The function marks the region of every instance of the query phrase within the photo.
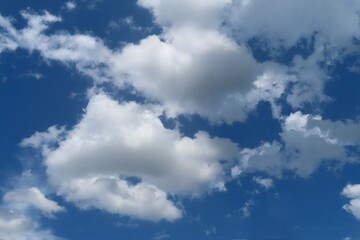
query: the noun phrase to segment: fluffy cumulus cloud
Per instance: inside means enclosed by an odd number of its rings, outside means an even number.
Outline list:
[[[299,40],[304,39],[310,40],[314,36],[321,42],[325,41],[343,47],[352,43],[353,38],[359,37],[359,15],[360,5],[358,1],[352,0],[346,2],[334,0],[306,0],[302,1],[292,0],[275,0],[271,1],[261,0],[234,0],[229,16],[229,21],[233,29],[238,33],[237,37],[245,40],[257,37],[267,39],[266,43],[273,47],[282,47],[289,48],[297,44]]]
[[[228,140],[210,137],[204,132],[197,133],[194,138],[184,137],[176,129],[172,130],[164,128],[159,118],[159,106],[149,106],[141,105],[131,102],[120,104],[103,94],[92,96],[82,120],[58,142],[59,147],[52,149],[45,141],[43,146],[49,151],[45,151],[45,163],[50,183],[57,187],[58,193],[64,196],[69,201],[74,202],[82,208],[96,207],[111,212],[134,216],[139,218],[154,220],[164,219],[173,220],[181,216],[181,210],[176,207],[169,197],[175,195],[187,196],[191,195],[196,196],[206,191],[219,190],[224,190],[225,173],[221,161],[226,161],[230,162],[236,158],[239,151],[237,145]],[[36,135],[46,136],[50,133],[37,133],[28,139],[36,139]],[[141,182],[131,181],[135,177]]]
[[[38,14],[28,11],[20,12],[28,23],[23,29],[17,29],[10,19],[0,15],[0,51],[12,51],[19,48],[37,52],[46,60],[58,61],[73,66],[82,73],[93,78],[95,90],[105,82],[121,89],[130,85],[135,92],[156,105],[127,102],[119,103],[102,93],[89,96],[89,103],[80,122],[70,128],[53,126],[44,132],[37,132],[32,136],[23,140],[19,145],[40,149],[43,155],[49,183],[67,200],[84,209],[97,208],[110,212],[155,221],[163,219],[172,221],[181,217],[183,213],[175,200],[180,196],[197,196],[207,191],[224,190],[228,172],[235,178],[245,172],[261,171],[280,178],[284,170],[290,170],[303,177],[310,176],[323,162],[335,162],[339,165],[358,161],[353,152],[353,147],[359,147],[360,135],[360,120],[334,121],[324,120],[320,117],[298,111],[306,103],[315,103],[326,100],[324,89],[332,65],[348,54],[358,50],[353,41],[359,34],[359,16],[360,4],[354,0],[343,2],[332,0],[272,0],[197,0],[137,0],[138,5],[149,10],[154,15],[154,23],[160,27],[161,33],[147,36],[136,44],[128,43],[118,49],[111,49],[99,38],[87,34],[47,31],[53,23],[62,21],[61,17],[45,12]],[[274,116],[283,124],[280,140],[265,143],[254,149],[240,149],[237,145],[226,139],[211,137],[206,132],[198,132],[193,138],[182,136],[178,129],[166,129],[158,118],[163,114],[167,117],[176,117],[182,114],[198,114],[213,123],[244,121],[261,100],[271,103]],[[7,198],[21,200],[28,195],[33,196],[27,203],[50,213],[58,211],[59,207],[33,189],[8,193]],[[276,52],[284,53],[299,46],[304,39],[308,56],[295,56],[285,65],[276,60]],[[253,47],[249,47],[252,40],[269,52],[269,60],[260,62],[256,60]],[[281,116],[282,99],[288,102],[294,113],[288,116]],[[271,179],[254,178],[257,183],[268,189],[273,185]],[[69,11],[75,7],[70,0],[66,4]]]
[[[360,142],[360,121],[334,121],[324,120],[317,116],[295,112],[284,119],[283,130],[280,134],[281,142],[275,141],[271,143],[265,143],[255,149],[246,149],[242,150],[241,164],[233,168],[232,172],[234,177],[245,171],[262,171],[275,176],[280,176],[284,170],[291,170],[301,176],[306,177],[310,175],[323,163],[328,162],[332,162],[341,167],[344,163],[359,162],[356,152],[353,152],[351,147],[359,148]]]
[[[60,206],[55,202],[45,197],[44,194],[37,188],[33,187],[31,188],[23,189],[19,189],[12,191],[6,193],[3,198],[4,202],[13,207],[18,208],[22,208],[33,207],[40,210],[44,215],[49,216],[53,216],[53,214],[64,210],[64,208]]]
[[[164,219],[170,221],[174,221],[182,216],[182,211],[174,205],[175,204],[168,199],[167,193],[161,190],[154,185],[145,183],[140,183],[133,185],[127,181],[119,179],[119,177],[108,175],[103,176],[99,175],[91,178],[77,178],[67,182],[68,186],[61,185],[58,193],[65,195],[66,200],[73,202],[79,207],[83,209],[95,208],[116,214],[124,215],[144,220],[157,221]]]
[[[60,240],[60,238],[56,237],[49,231],[41,230],[35,220],[27,217],[21,214],[8,210],[4,209],[0,209],[0,239],[13,240]]]
[[[13,49],[17,47],[24,48],[30,51],[37,51],[46,59],[55,60],[74,65],[79,71],[92,77],[97,84],[108,81],[121,88],[129,84],[134,87],[136,91],[148,98],[159,102],[165,107],[168,115],[175,116],[182,114],[199,114],[215,122],[225,121],[229,123],[236,121],[244,121],[248,113],[255,108],[257,103],[262,100],[273,102],[284,94],[287,83],[296,81],[296,75],[288,73],[295,70],[272,62],[259,63],[253,58],[250,50],[244,45],[240,45],[219,30],[224,6],[228,5],[227,1],[198,2],[194,9],[189,2],[182,2],[176,10],[181,15],[166,17],[168,5],[166,1],[140,1],[140,5],[152,9],[163,30],[162,35],[149,35],[137,44],[127,44],[121,49],[110,50],[99,38],[83,34],[70,34],[62,31],[52,34],[44,33],[50,24],[62,19],[47,12],[39,15],[22,12],[22,16],[28,21],[28,26],[18,31],[11,23],[9,19],[2,17],[0,24],[4,41],[14,43]],[[191,9],[199,14],[192,15],[203,20],[196,19],[182,24],[177,23],[185,21],[185,13]],[[195,24],[202,21],[209,21],[208,14],[216,19],[213,24]],[[170,27],[162,23],[163,19],[170,23]]]
[[[360,220],[360,184],[349,184],[343,189],[342,194],[344,196],[350,199],[350,202],[342,207],[344,208],[344,209],[353,215],[359,220]]]
[[[274,57],[281,55],[289,49],[298,47],[310,52],[310,56],[306,57],[296,57],[292,60],[293,70],[299,81],[292,88],[288,93],[288,102],[295,108],[301,107],[304,103],[308,102],[325,101],[326,97],[323,92],[324,86],[329,78],[326,68],[330,68],[343,57],[350,53],[356,53],[360,50],[354,40],[358,39],[360,30],[359,21],[360,2],[353,0],[344,2],[335,0],[306,0],[302,1],[292,0],[276,0],[272,1],[260,0],[234,0],[228,10],[226,25],[226,31],[240,42],[247,42],[250,40],[257,42],[256,47],[267,51]]]
[[[358,38],[360,4],[354,0],[344,3],[337,1],[293,1],[277,0],[270,2],[262,0],[234,0],[188,1],[138,0],[138,5],[147,9],[153,13],[155,22],[162,28],[162,34],[146,36],[139,44],[127,44],[121,49],[108,49],[100,39],[86,34],[71,34],[63,31],[51,34],[44,32],[51,24],[62,19],[47,12],[39,15],[23,11],[22,16],[29,22],[25,28],[18,30],[13,26],[10,20],[1,16],[0,20],[2,49],[13,50],[18,47],[39,52],[46,59],[55,60],[75,65],[79,71],[90,76],[98,83],[109,81],[120,87],[130,84],[140,93],[149,99],[161,102],[172,117],[181,114],[199,114],[215,122],[224,121],[230,123],[234,121],[244,121],[248,113],[262,100],[273,102],[285,95],[290,106],[298,108],[307,102],[323,101],[327,99],[323,92],[328,75],[325,66],[329,66],[350,49],[356,49],[352,39]],[[283,66],[271,61],[259,63],[253,58],[252,53],[246,46],[251,39],[262,39],[264,45],[285,50],[294,46],[302,39],[312,40],[315,36],[314,47],[309,57],[294,57],[291,66]],[[285,91],[291,82],[290,91]],[[342,16],[339,22],[336,16]]]
[[[164,106],[171,117],[183,113],[198,114],[216,121],[224,120],[228,122],[245,119],[248,111],[252,108],[247,94],[252,89],[257,87],[253,83],[266,73],[270,74],[283,74],[282,70],[276,69],[273,73],[264,66],[256,63],[246,48],[240,46],[217,31],[191,27],[182,27],[166,32],[163,37],[165,42],[158,36],[151,36],[143,40],[137,45],[129,45],[124,48],[118,58],[114,58],[113,69],[117,76],[126,75],[130,83],[139,91],[143,93],[146,97],[160,101]],[[257,88],[259,92],[263,89]],[[275,81],[274,78],[269,80]]]

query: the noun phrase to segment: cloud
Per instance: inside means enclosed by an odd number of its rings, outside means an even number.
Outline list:
[[[58,140],[61,134],[65,133],[65,127],[52,126],[48,128],[46,132],[35,132],[31,137],[23,139],[20,144],[21,147],[26,147],[39,148],[39,147],[44,145],[45,144],[49,144]]]
[[[50,231],[46,230],[41,230],[37,222],[33,219],[27,217],[23,215],[4,209],[0,209],[0,238],[6,240],[40,240],[38,239],[45,240],[60,240],[60,238],[54,236]]]
[[[0,53],[2,53],[4,51],[14,51],[17,47],[18,49],[18,45],[15,38],[14,38],[16,34],[14,29],[10,20],[0,15],[0,32],[1,30],[0,39]]]
[[[107,31],[105,32],[110,35],[117,31],[121,31],[124,29],[130,30],[130,32],[136,33],[140,33],[145,36],[149,35],[151,33],[155,30],[154,26],[144,26],[140,25],[132,15],[129,15],[129,16],[117,19],[118,20],[112,20],[108,23],[106,27]]]
[[[254,181],[258,184],[265,188],[265,189],[269,189],[273,187],[274,184],[272,179],[270,178],[264,178],[258,177],[254,177],[253,180]]]
[[[322,162],[329,161],[337,161],[341,164],[358,161],[358,159],[348,147],[351,146],[359,146],[360,135],[356,134],[360,132],[360,123],[358,121],[337,121],[333,122],[328,120],[323,120],[317,116],[305,115],[299,112],[296,112],[285,119],[284,132],[280,135],[285,144],[285,153],[289,159],[286,164],[288,168],[295,170],[298,175],[305,176],[312,173]],[[300,122],[305,120],[305,122]]]
[[[39,80],[39,79],[43,79],[44,77],[44,75],[38,72],[28,72],[26,73],[21,75],[21,77],[28,78],[33,78]]]
[[[230,0],[192,1],[159,1],[139,0],[138,5],[151,11],[155,17],[155,22],[162,28],[162,33],[145,37],[137,44],[128,43],[121,49],[108,49],[100,38],[84,34],[70,34],[64,31],[51,34],[45,32],[49,25],[62,19],[46,12],[40,15],[23,11],[22,15],[28,22],[28,26],[18,31],[7,18],[2,17],[0,23],[3,29],[1,36],[4,49],[24,48],[30,51],[38,51],[46,60],[54,60],[73,65],[81,72],[93,78],[96,83],[110,82],[120,88],[130,85],[139,93],[147,98],[161,103],[169,116],[176,116],[180,114],[198,114],[215,122],[245,121],[247,116],[256,106],[259,101],[265,100],[272,104],[274,115],[278,118],[281,106],[277,100],[283,97],[294,108],[301,108],[306,103],[317,103],[328,100],[324,92],[325,83],[329,79],[328,70],[334,63],[356,48],[351,43],[358,35],[359,31],[357,10],[360,6],[355,0],[348,4],[321,0],[300,2],[277,0],[270,5],[265,1]],[[307,57],[296,56],[285,66],[270,60],[262,63],[256,61],[247,47],[249,41],[254,38],[264,38],[265,44],[271,48],[290,49],[302,38],[310,39],[315,36],[314,46]],[[339,15],[343,16],[341,21],[332,22]],[[299,21],[304,15],[310,17],[303,21]],[[131,25],[132,19],[128,18],[127,22]]]
[[[59,141],[63,136],[66,132],[65,128],[64,126],[60,127],[55,125],[48,128],[47,131],[43,132],[35,132],[31,137],[22,139],[22,140],[19,145],[22,147],[29,147],[34,148],[36,149],[41,148],[43,152],[42,154],[45,155],[55,143]]]
[[[252,213],[251,212],[252,209],[255,204],[254,200],[249,200],[244,203],[243,207],[240,208],[240,211],[243,217],[244,218],[248,218],[250,217]]]
[[[45,197],[44,194],[37,188],[33,187],[31,188],[23,189],[19,189],[12,191],[6,193],[3,198],[4,202],[12,206],[14,206],[19,205],[17,204],[23,205],[26,207],[33,207],[40,210],[43,214],[47,216],[52,217],[54,213],[64,211],[64,208],[60,206],[55,202]]]
[[[164,36],[165,42],[157,36],[151,36],[143,40],[137,45],[129,45],[124,48],[118,58],[114,59],[113,69],[116,76],[126,75],[131,85],[148,98],[158,100],[163,104],[170,116],[176,116],[183,113],[188,114],[199,114],[214,120],[223,120],[230,122],[237,120],[244,120],[246,116],[246,109],[242,106],[243,95],[253,87],[253,83],[256,79],[261,67],[252,58],[248,51],[215,31],[211,31],[189,27],[169,32]]]
[[[129,216],[145,220],[158,221],[164,219],[170,221],[174,221],[182,216],[182,211],[175,206],[168,198],[166,193],[158,188],[154,185],[143,183],[139,183],[135,185],[131,185],[126,181],[114,176],[103,176],[99,176],[84,178],[86,177],[73,179],[60,186],[58,190],[59,193],[64,195],[66,200],[74,203],[79,207],[83,209],[97,208],[111,213]]]
[[[44,140],[45,153],[45,163],[50,184],[58,188],[58,194],[65,196],[67,200],[85,208],[94,207],[106,210],[110,212],[133,216],[138,218],[154,220],[164,219],[173,220],[181,216],[180,210],[168,199],[168,195],[197,196],[207,191],[218,190],[224,190],[225,174],[221,161],[227,161],[229,165],[237,156],[239,151],[238,146],[228,140],[217,138],[211,138],[204,132],[197,133],[194,138],[182,137],[178,131],[164,128],[159,118],[161,111],[158,106],[142,105],[131,102],[120,104],[103,94],[99,94],[92,97],[81,121],[71,130],[66,133],[66,137],[59,139],[58,148],[50,148]],[[36,136],[46,136],[50,133],[37,133],[28,139],[37,139]],[[138,184],[130,180],[134,177],[140,179]],[[145,199],[153,199],[151,204]]]
[[[164,27],[162,35],[150,35],[143,39],[137,44],[127,44],[121,49],[112,50],[105,46],[101,39],[85,34],[70,34],[64,31],[51,34],[45,32],[51,23],[61,21],[61,18],[45,12],[41,15],[31,14],[24,10],[21,15],[29,22],[25,28],[18,30],[8,21],[0,25],[4,27],[4,36],[11,34],[17,46],[32,51],[38,51],[44,59],[60,61],[68,65],[73,65],[81,72],[91,77],[97,85],[108,81],[120,88],[130,85],[139,93],[150,100],[160,102],[164,107],[168,115],[175,117],[181,114],[198,114],[209,119],[213,122],[225,122],[244,121],[250,111],[254,109],[259,101],[265,100],[273,103],[284,94],[287,84],[296,80],[285,67],[275,63],[257,63],[247,48],[219,31],[217,27],[205,27],[201,25],[184,25],[168,28]]]
[[[226,6],[232,1],[230,0],[200,0],[195,2],[190,0],[177,1],[175,0],[160,0],[156,1],[148,0],[137,0],[138,5],[151,10],[156,19],[156,22],[162,26],[172,25],[170,27],[176,27],[186,25],[197,25],[203,27],[217,27],[221,20],[221,14]]]
[[[300,112],[296,112],[284,118],[283,129],[280,134],[281,142],[277,141],[270,143],[265,143],[254,149],[246,149],[242,150],[241,164],[233,168],[232,172],[235,177],[245,171],[262,171],[274,176],[280,177],[283,170],[290,170],[303,177],[307,177],[313,173],[320,165],[326,162],[331,162],[341,166],[346,163],[352,163],[360,161],[355,153],[351,150],[351,146],[358,148],[360,143],[360,122],[350,120],[342,121],[336,121],[324,120],[319,116],[314,116],[307,114],[303,114]]]
[[[67,11],[71,11],[75,10],[76,6],[76,3],[73,1],[67,1],[64,6],[64,7]]]
[[[314,35],[316,40],[321,41],[327,41],[333,44],[343,47],[351,44],[353,38],[359,37],[359,17],[358,13],[360,6],[359,2],[355,0],[344,2],[333,0],[306,0],[302,1],[292,0],[275,0],[270,2],[265,0],[234,0],[230,9],[229,22],[234,30],[238,33],[237,38],[245,40],[256,37],[265,38],[267,44],[273,47],[282,47],[289,48],[297,44],[299,40],[304,39],[310,40]]]
[[[312,1],[278,0],[270,2],[262,0],[236,0],[232,1],[224,0],[199,1],[195,4],[189,1],[181,1],[181,3],[170,1],[157,1],[139,0],[137,4],[151,10],[155,17],[155,21],[164,28],[166,33],[190,26],[198,26],[198,28],[216,31],[244,46],[254,39],[260,43],[253,48],[264,48],[269,51],[271,56],[282,54],[288,50],[298,46],[304,39],[306,43],[303,48],[309,51],[309,56],[303,57],[296,55],[289,61],[289,65],[284,76],[291,79],[296,79],[296,81],[286,81],[280,86],[283,88],[287,87],[289,82],[293,82],[291,86],[284,94],[289,104],[296,109],[307,103],[317,103],[329,100],[324,93],[324,87],[329,77],[328,72],[335,63],[351,52],[355,52],[359,49],[353,44],[353,40],[359,37],[359,14],[360,4],[356,1],[343,3],[333,0],[329,1],[319,0]],[[230,102],[239,109],[244,107],[234,102]],[[339,16],[343,16],[341,21],[334,20]],[[245,102],[238,95],[239,102]],[[261,91],[257,96],[265,94]],[[279,97],[275,95],[273,99]]]
[[[73,64],[77,67],[79,71],[83,71],[94,77],[94,80],[98,80],[102,77],[101,69],[96,69],[100,63],[104,63],[111,53],[109,49],[104,46],[101,40],[85,34],[76,34],[72,35],[68,33],[64,32],[47,35],[44,33],[48,28],[50,24],[62,21],[60,17],[54,16],[46,11],[40,15],[35,14],[28,11],[22,11],[21,14],[28,24],[25,28],[18,30],[14,27],[9,19],[0,16],[0,28],[1,30],[0,39],[4,37],[7,42],[14,42],[12,49],[21,48],[28,50],[29,52],[38,51],[45,60],[55,60],[60,61],[66,64]]]
[[[9,20],[4,18],[0,24],[4,29],[2,36],[6,42],[14,42],[14,48],[19,47],[34,51],[39,51],[44,58],[74,65],[81,72],[93,78],[96,84],[110,82],[120,88],[129,85],[149,100],[160,102],[165,107],[167,115],[175,117],[181,114],[197,114],[210,119],[211,122],[224,122],[245,121],[248,113],[252,111],[261,100],[269,101],[272,105],[275,116],[279,116],[280,106],[277,100],[283,97],[293,108],[298,108],[309,102],[317,103],[328,99],[323,92],[325,83],[329,77],[326,70],[339,56],[332,49],[329,55],[329,48],[318,42],[309,57],[294,57],[292,65],[286,66],[271,61],[260,63],[255,60],[251,51],[246,47],[249,40],[258,34],[263,35],[261,24],[255,25],[257,33],[245,35],[246,39],[233,38],[226,31],[222,31],[222,24],[228,17],[232,17],[232,11],[237,11],[244,15],[243,8],[252,8],[265,3],[258,1],[250,2],[221,0],[199,1],[195,4],[189,1],[174,2],[141,0],[137,3],[153,12],[157,22],[163,30],[161,34],[147,36],[137,44],[128,43],[121,49],[109,49],[100,38],[84,34],[70,34],[63,31],[52,34],[44,33],[50,24],[62,19],[46,12],[40,15],[22,11],[23,16],[28,22],[28,26],[20,30],[16,30]],[[351,14],[353,10],[344,10],[344,14]],[[130,17],[126,21],[129,25],[133,22]],[[298,29],[292,21],[291,29]],[[278,0],[275,4],[288,4]],[[259,15],[259,21],[267,16]],[[231,18],[234,26],[237,21]],[[267,14],[276,14],[275,10]],[[300,7],[304,12],[307,8]]]
[[[343,208],[344,209],[348,212],[352,214],[353,216],[359,220],[360,220],[360,184],[349,184],[343,189],[342,194],[344,196],[350,199],[350,201],[349,203],[344,205]]]
[[[100,38],[86,34],[48,31],[51,24],[61,21],[60,17],[45,12],[38,14],[27,11],[20,12],[28,24],[22,29],[15,28],[9,19],[0,16],[0,51],[10,51],[19,48],[38,52],[46,60],[58,61],[72,66],[93,79],[96,88],[107,82],[123,90],[129,85],[148,102],[154,102],[158,104],[118,103],[102,93],[92,96],[81,121],[69,130],[54,126],[41,133],[37,133],[21,142],[20,146],[41,148],[49,181],[64,198],[83,208],[99,208],[109,212],[157,221],[161,219],[174,220],[182,216],[182,212],[175,202],[176,196],[197,196],[207,191],[224,190],[227,171],[224,165],[240,157],[238,164],[230,170],[233,178],[244,172],[262,171],[279,178],[286,169],[306,178],[325,162],[334,162],[338,165],[358,161],[350,147],[359,147],[359,120],[335,121],[323,120],[318,116],[304,114],[296,109],[303,107],[305,103],[317,103],[328,99],[323,92],[331,66],[355,48],[351,41],[358,36],[359,4],[353,0],[346,4],[335,1],[314,0],[296,1],[275,0],[271,4],[263,0],[203,0],[195,1],[155,0],[138,0],[138,5],[152,11],[155,23],[163,30],[157,35],[149,35],[137,43],[128,43],[120,49],[109,49]],[[279,140],[262,144],[256,148],[240,150],[235,144],[225,139],[210,137],[206,132],[198,132],[193,138],[185,137],[176,129],[166,129],[158,117],[165,112],[167,117],[176,117],[182,114],[197,114],[208,119],[212,123],[245,121],[249,112],[254,110],[260,101],[270,101],[274,115],[283,123]],[[302,38],[313,43],[308,56],[296,56],[285,65],[278,63],[271,50],[284,52],[296,46]],[[270,61],[258,62],[254,57],[248,41],[259,39],[270,51]],[[284,99],[294,110],[289,116],[282,116],[280,99]],[[144,198],[153,199],[154,206],[147,204]],[[339,15],[343,17],[340,21],[334,20]]]
[[[359,49],[354,40],[359,38],[360,29],[359,16],[360,5],[358,1],[354,0],[343,2],[335,0],[306,0],[302,1],[292,0],[276,0],[272,1],[260,0],[234,0],[227,9],[227,13],[224,17],[226,23],[223,29],[230,36],[238,41],[243,43],[256,42],[252,48],[256,50],[261,49],[268,53],[271,60],[278,61],[276,57],[287,55],[289,50],[300,49],[302,53],[308,52],[308,56],[295,55],[288,60],[289,68],[299,80],[288,89],[286,100],[295,109],[301,108],[307,103],[317,104],[328,100],[324,92],[324,87],[330,76],[331,69],[344,58],[350,54],[357,54]]]

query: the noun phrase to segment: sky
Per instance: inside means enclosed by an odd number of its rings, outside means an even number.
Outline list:
[[[0,8],[0,239],[5,240],[165,240],[313,240],[360,240],[360,235],[360,16],[360,0],[181,0],[73,0],[69,1],[21,0],[1,0]]]

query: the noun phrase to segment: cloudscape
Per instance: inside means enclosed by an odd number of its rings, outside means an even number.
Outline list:
[[[5,240],[164,240],[233,240],[237,239],[338,240],[360,240],[360,0],[122,0],[18,1],[2,0],[0,6],[0,239]]]

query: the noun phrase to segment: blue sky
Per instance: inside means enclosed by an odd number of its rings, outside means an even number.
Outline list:
[[[360,5],[359,1],[319,0],[198,0],[131,0],[17,1],[2,0],[0,4],[0,138],[0,238],[6,240],[106,239],[147,240],[177,239],[232,240],[238,239],[347,240],[360,240],[360,97],[358,93],[360,66]]]

